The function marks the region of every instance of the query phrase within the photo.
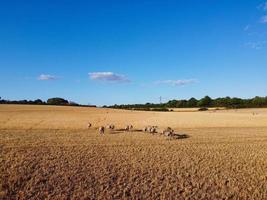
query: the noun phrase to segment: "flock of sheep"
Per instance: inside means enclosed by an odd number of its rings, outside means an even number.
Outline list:
[[[105,127],[104,126],[100,126],[98,129],[99,134],[104,134],[105,132],[105,130],[114,131],[121,131],[128,132],[133,131],[140,132],[144,132],[152,134],[158,134],[163,135],[167,137],[179,138],[186,138],[187,136],[183,134],[183,135],[175,133],[173,129],[170,127],[168,127],[164,129],[159,129],[158,126],[147,126],[145,127],[141,130],[137,129],[133,129],[133,125],[128,125],[123,129],[115,129],[115,125],[114,124],[110,124]],[[87,127],[88,129],[92,127],[92,124],[90,123],[88,123]]]

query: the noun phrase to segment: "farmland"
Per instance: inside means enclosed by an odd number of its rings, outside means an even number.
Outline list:
[[[180,110],[179,112],[154,112],[132,111],[97,108],[87,108],[58,106],[42,106],[0,105],[0,181],[0,198],[6,199],[149,199],[202,199],[267,199],[267,109],[216,110],[201,112],[193,112]],[[189,138],[177,140],[171,140],[163,136],[139,132],[107,132],[103,135],[99,135],[96,130],[99,126],[108,124],[113,122],[117,128],[122,128],[127,124],[132,124],[135,128],[140,129],[147,125],[155,125],[161,127],[171,126],[179,133],[187,134]],[[89,121],[94,126],[88,130],[86,126]]]

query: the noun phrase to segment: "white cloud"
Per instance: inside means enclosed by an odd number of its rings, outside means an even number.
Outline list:
[[[260,20],[261,23],[267,23],[267,15],[263,16],[262,16]]]
[[[248,31],[250,27],[250,25],[246,25],[244,28],[244,31]]]
[[[43,81],[51,80],[55,80],[58,78],[56,76],[52,75],[44,74],[42,74],[38,76],[37,79]]]
[[[245,44],[246,46],[256,50],[259,50],[263,48],[267,43],[267,41],[258,41],[256,42],[249,42]]]
[[[194,79],[186,79],[184,80],[169,80],[157,81],[156,84],[169,84],[175,86],[181,86],[190,84],[195,83],[198,81]]]
[[[267,11],[267,2],[263,3],[262,3],[257,6],[257,9],[265,11]]]
[[[112,72],[93,72],[88,74],[91,80],[97,80],[111,82],[130,82],[130,81],[126,76],[118,74],[116,74]]]

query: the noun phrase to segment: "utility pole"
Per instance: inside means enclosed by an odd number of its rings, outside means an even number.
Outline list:
[[[160,103],[161,105],[162,102],[162,97],[161,96],[159,97]]]

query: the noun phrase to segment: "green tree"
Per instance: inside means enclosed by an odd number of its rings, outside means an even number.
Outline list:
[[[201,99],[198,103],[198,106],[201,107],[207,107],[211,106],[212,102],[212,100],[209,96],[205,96],[205,97]]]
[[[179,100],[178,102],[177,100],[177,104],[176,107],[181,108],[187,107],[187,100]]]
[[[254,106],[255,107],[262,107],[267,105],[267,98],[265,97],[266,98],[257,96],[252,99],[252,103]]]
[[[190,98],[187,102],[187,107],[196,107],[198,102],[198,100],[192,97],[193,98]]]
[[[37,99],[32,102],[35,104],[44,104],[44,103],[41,99]]]
[[[51,98],[47,100],[47,104],[54,105],[67,105],[70,103],[68,101],[62,98],[57,97],[55,98]]]
[[[173,108],[177,106],[177,100],[171,100],[167,102],[166,106],[170,108]]]

